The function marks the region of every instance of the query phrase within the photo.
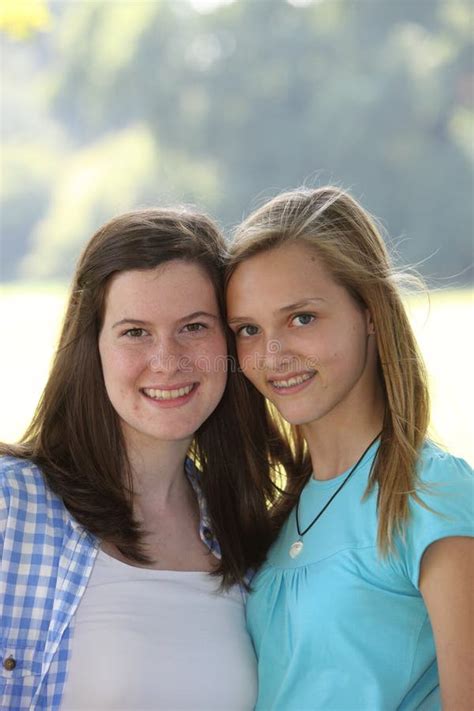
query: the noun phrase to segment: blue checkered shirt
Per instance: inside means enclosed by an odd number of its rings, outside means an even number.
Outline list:
[[[47,488],[40,470],[29,461],[4,456],[0,461],[0,545],[1,557],[0,582],[0,708],[5,711],[55,711],[59,709],[67,672],[73,628],[74,615],[87,585],[99,547],[98,541],[72,518],[60,499]],[[190,459],[185,464],[186,473],[196,493],[201,514],[200,537],[216,557],[220,558],[220,551],[217,541],[213,537],[204,499],[199,486],[198,473]]]

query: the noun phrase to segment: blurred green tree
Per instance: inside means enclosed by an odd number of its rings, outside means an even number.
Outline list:
[[[38,255],[57,251],[60,242],[69,239],[64,255],[74,252],[81,228],[63,231],[65,191],[85,153],[104,165],[116,165],[110,144],[128,134],[126,155],[144,150],[130,136],[146,135],[158,160],[154,168],[146,157],[137,157],[126,190],[122,175],[116,203],[111,199],[120,171],[109,170],[107,187],[101,184],[106,171],[101,169],[75,219],[87,231],[101,214],[107,217],[115,205],[125,208],[166,195],[173,199],[197,200],[230,227],[260,201],[276,192],[299,184],[333,181],[348,187],[380,218],[397,240],[404,261],[423,262],[420,269],[429,277],[448,277],[472,267],[473,55],[472,35],[473,9],[470,0],[377,0],[316,0],[303,3],[292,0],[240,0],[199,15],[185,0],[157,0],[139,3],[91,1],[63,5],[57,16],[56,61],[47,67],[55,119],[69,127],[71,159],[64,162],[60,185],[52,188],[48,215],[34,228],[35,258],[26,262],[29,273],[39,264]],[[46,262],[55,273],[67,268],[72,256]]]
[[[128,211],[133,206],[144,206],[169,202],[178,194],[186,201],[211,203],[216,183],[212,165],[194,165],[176,150],[172,155],[160,149],[145,125],[137,125],[115,132],[110,132],[104,137],[80,150],[73,151],[68,159],[62,161],[60,173],[52,191],[49,206],[44,216],[35,226],[32,237],[32,248],[21,264],[21,275],[26,278],[59,278],[71,273],[82,246],[99,227],[114,215]]]

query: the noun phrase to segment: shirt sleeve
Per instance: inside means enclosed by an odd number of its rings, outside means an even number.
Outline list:
[[[4,535],[7,523],[9,502],[9,494],[5,479],[5,473],[7,468],[8,460],[4,457],[0,457],[0,560],[3,556]]]
[[[400,556],[399,563],[415,587],[419,589],[420,566],[424,552],[431,543],[444,538],[454,536],[474,536],[474,480],[473,471],[468,463],[433,446],[429,446],[422,455],[419,474],[420,482],[417,493],[423,505],[412,498],[410,502],[411,518],[403,538],[398,540],[397,545]]]

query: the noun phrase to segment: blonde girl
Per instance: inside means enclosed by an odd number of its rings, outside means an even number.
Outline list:
[[[404,709],[468,711],[472,703],[472,621],[469,617],[472,583],[473,488],[471,467],[437,447],[428,439],[429,403],[425,372],[385,245],[373,220],[351,196],[336,187],[297,190],[278,196],[251,215],[239,228],[231,248],[227,284],[228,320],[236,338],[239,361],[245,375],[271,406],[268,410],[292,425],[281,429],[282,441],[290,430],[297,468],[287,476],[286,492],[274,514],[285,522],[255,580],[247,609],[247,622],[259,660],[258,710],[302,711],[318,709],[344,711]]]

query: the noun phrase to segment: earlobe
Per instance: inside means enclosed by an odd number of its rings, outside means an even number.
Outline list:
[[[367,335],[374,335],[376,331],[375,329],[375,325],[371,315],[368,309],[366,311]]]

